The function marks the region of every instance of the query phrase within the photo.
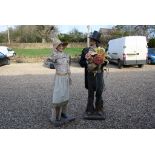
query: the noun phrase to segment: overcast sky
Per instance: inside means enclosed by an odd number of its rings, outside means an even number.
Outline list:
[[[67,33],[74,29],[75,28],[79,30],[79,31],[84,33],[87,32],[87,25],[58,25],[59,32],[63,33]],[[97,31],[101,28],[110,28],[114,25],[91,25],[90,28],[91,33],[92,31],[97,30]],[[7,30],[7,25],[1,25],[0,26],[0,31],[4,31]],[[8,25],[10,27],[15,27],[12,25]]]

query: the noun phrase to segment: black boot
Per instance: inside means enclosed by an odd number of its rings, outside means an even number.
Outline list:
[[[97,119],[101,120],[105,120],[106,117],[104,107],[103,109],[103,104],[96,104],[95,112],[96,118]]]

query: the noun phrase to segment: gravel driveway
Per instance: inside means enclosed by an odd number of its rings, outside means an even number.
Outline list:
[[[105,102],[106,120],[104,121],[97,121],[83,120],[82,116],[86,106],[87,100],[87,92],[84,86],[84,70],[74,63],[71,68],[72,72],[72,77],[73,83],[71,87],[71,96],[70,100],[69,113],[77,117],[76,121],[69,124],[63,126],[62,128],[68,128],[79,129],[83,128],[90,129],[88,128],[98,129],[96,128],[106,129],[104,128],[111,129],[120,128],[124,129],[131,128],[142,129],[155,128],[155,65],[147,65],[142,68],[131,67],[127,67],[121,70],[114,65],[110,65],[110,70],[109,74],[105,74],[105,79],[106,89],[103,96]],[[1,66],[0,69],[0,128],[21,128],[19,129],[28,128],[42,128],[46,129],[54,128],[49,121],[49,117],[51,113],[50,107],[53,85],[54,74],[55,70],[53,70],[43,67],[41,63],[25,63],[21,64],[12,64],[8,66]]]

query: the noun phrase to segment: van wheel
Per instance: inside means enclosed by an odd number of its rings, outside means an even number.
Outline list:
[[[8,65],[10,65],[10,59],[8,59],[7,64]]]
[[[121,60],[118,60],[118,68],[121,69],[123,68],[123,64],[122,64]]]
[[[142,64],[139,64],[138,67],[141,68],[145,65]]]

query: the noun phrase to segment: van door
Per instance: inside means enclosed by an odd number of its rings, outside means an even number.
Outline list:
[[[146,39],[142,37],[138,37],[140,38],[137,38],[137,52],[136,50],[137,58],[137,64],[145,64],[146,63],[147,53],[147,46]]]
[[[109,61],[116,62],[117,62],[118,58],[118,46],[117,48],[118,45],[116,41],[111,41],[109,44],[108,49],[108,53],[111,58],[111,60]]]
[[[127,65],[135,65],[137,62],[137,53],[136,55],[137,51],[137,47],[135,39],[129,38],[128,37],[126,44],[124,48],[125,48],[124,52],[125,56],[125,60],[124,64]]]

